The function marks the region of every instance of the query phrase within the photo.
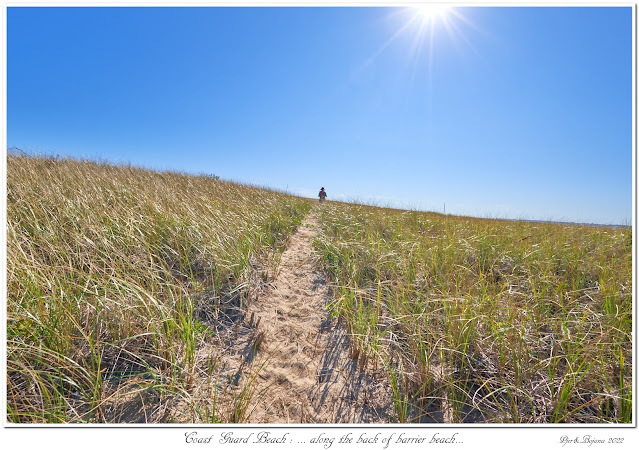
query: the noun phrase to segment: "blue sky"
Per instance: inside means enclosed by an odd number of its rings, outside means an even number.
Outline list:
[[[156,169],[218,174],[221,178],[275,187],[313,198],[324,185],[330,199],[376,202],[381,205],[440,211],[464,215],[629,224],[632,216],[632,7],[458,7],[430,19],[411,8],[366,7],[124,8],[7,8],[7,145],[27,151],[130,163]]]

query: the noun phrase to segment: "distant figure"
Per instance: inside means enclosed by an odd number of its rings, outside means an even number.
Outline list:
[[[320,204],[321,203],[323,203],[327,196],[326,192],[324,187],[322,187],[318,195]]]

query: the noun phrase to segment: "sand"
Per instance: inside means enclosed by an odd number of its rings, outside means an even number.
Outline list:
[[[390,423],[393,418],[392,394],[389,383],[381,371],[358,371],[357,362],[349,357],[349,337],[344,324],[329,316],[327,305],[331,300],[331,292],[323,273],[317,269],[316,256],[312,249],[312,241],[317,232],[318,221],[311,213],[292,237],[283,255],[277,276],[247,308],[241,330],[236,329],[227,364],[237,367],[235,382],[240,386],[251,385],[248,390],[252,395],[245,412],[244,421],[254,423]]]

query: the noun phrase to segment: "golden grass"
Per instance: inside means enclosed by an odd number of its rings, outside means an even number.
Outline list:
[[[335,287],[334,313],[346,319],[353,336],[351,354],[364,367],[371,364],[384,366],[395,393],[396,416],[398,421],[497,422],[529,423],[594,422],[632,422],[632,234],[630,229],[477,219],[332,203],[322,208],[319,216],[324,231],[314,244]]]
[[[162,422],[176,420],[212,422],[232,420],[221,413],[215,392],[204,391],[197,381],[214,375],[216,362],[213,356],[203,360],[197,351],[215,340],[216,324],[222,326],[242,310],[253,289],[274,275],[284,245],[311,205],[306,201],[276,192],[220,181],[214,177],[196,176],[67,159],[10,155],[7,160],[7,320],[8,420],[15,422],[100,422],[135,421]],[[175,414],[175,405],[189,408],[191,414]]]
[[[248,368],[242,377],[220,380],[221,334],[236,331],[254,291],[275,276],[285,242],[311,208],[311,202],[276,192],[220,181],[216,177],[196,176],[67,159],[10,155],[7,161],[7,420],[24,423],[113,422],[245,422],[262,393],[254,390],[260,367]],[[630,229],[476,219],[327,202],[317,209],[322,231],[313,244],[334,287],[333,313],[345,319],[351,336],[350,354],[364,371],[373,366],[384,369],[393,389],[397,421],[552,423],[629,423],[632,417],[632,234]],[[257,334],[252,338],[257,348],[264,336]]]

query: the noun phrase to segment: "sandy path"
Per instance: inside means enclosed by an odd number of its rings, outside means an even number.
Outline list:
[[[252,329],[251,336],[240,355],[254,372],[260,368],[255,383],[255,395],[249,408],[248,422],[261,423],[318,423],[391,422],[393,413],[392,396],[388,382],[381,373],[359,372],[355,361],[349,358],[348,345],[349,339],[344,326],[328,315],[326,304],[332,299],[323,274],[315,268],[312,244],[318,226],[317,219],[311,214],[293,236],[283,256],[278,275],[270,287],[251,304],[245,317]],[[255,347],[256,339],[260,343],[256,352]]]

